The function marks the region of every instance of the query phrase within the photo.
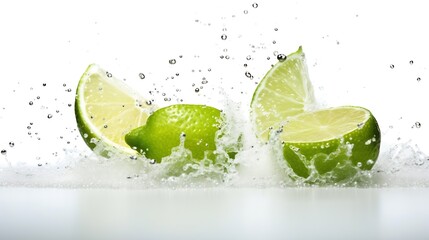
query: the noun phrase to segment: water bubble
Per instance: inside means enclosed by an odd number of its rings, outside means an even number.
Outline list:
[[[417,79],[418,83],[421,79],[419,76]]]
[[[30,100],[29,105],[33,105],[33,101],[31,101]]]
[[[108,128],[108,125],[105,124],[103,127],[106,128]]]
[[[2,148],[1,153],[2,155],[6,155],[7,154],[7,150],[3,149]]]
[[[197,93],[201,90],[199,88],[195,88],[195,92]]]
[[[130,156],[130,159],[133,160],[137,160],[137,156]]]
[[[155,164],[157,162],[153,159],[150,159],[149,163],[151,164]]]
[[[247,67],[248,65],[246,63],[242,66]]]
[[[40,96],[37,96],[36,99],[40,99]]]
[[[393,69],[394,67],[393,63],[392,65],[391,63],[390,68]]]
[[[360,129],[363,127],[364,123],[361,123],[357,124],[357,127]]]
[[[69,103],[68,106],[69,107],[71,107],[73,105]]]
[[[420,128],[421,127],[421,123],[419,122],[415,122],[415,126],[416,128]]]
[[[174,75],[178,76],[181,74],[177,73]]]
[[[209,81],[205,79],[207,78],[203,78],[201,83],[203,84],[207,84],[208,82]]]
[[[374,163],[374,161],[370,159],[367,161],[367,165],[373,165]]]
[[[229,59],[230,58],[229,55],[225,55],[225,59]]]
[[[141,79],[145,79],[145,74],[141,73],[139,73],[139,78]]]
[[[248,14],[248,10],[244,10],[244,12],[243,10],[244,14]]]
[[[40,163],[37,165],[40,167],[43,165]]]
[[[83,136],[84,138],[88,138],[89,135],[86,133],[84,133]]]
[[[147,100],[146,103],[148,105],[152,105],[152,101],[151,100]]]
[[[52,114],[48,114],[47,117],[49,119],[50,119],[54,116]]]
[[[72,92],[72,90],[73,89],[69,88],[65,91],[68,92]]]
[[[284,54],[278,54],[277,57],[278,61],[282,62],[286,60],[287,58],[288,57]]]
[[[414,61],[413,63],[413,60],[410,60],[409,63],[411,65],[413,65]]]
[[[45,86],[48,84],[44,83],[41,85],[45,87]]]
[[[110,78],[112,77],[112,74],[110,72],[106,72],[106,76]]]
[[[174,59],[170,59],[169,62],[169,64],[176,64],[176,60]]]
[[[268,56],[267,59],[268,60],[272,59]]]
[[[226,40],[227,39],[227,35],[226,34],[222,34],[221,37],[222,40]]]
[[[211,72],[211,68],[207,68],[209,69],[206,71]]]
[[[245,74],[246,77],[251,78],[252,76],[252,74],[250,72],[246,71]]]
[[[251,60],[252,58],[249,54],[246,58],[247,60]]]
[[[362,166],[362,162],[358,162],[356,166],[359,168],[363,167]]]
[[[66,87],[66,83],[63,83],[63,87]]]
[[[9,146],[12,147],[16,146],[15,145],[15,143],[11,141],[10,143],[9,141]]]
[[[257,8],[258,7],[258,3],[253,3],[252,6],[253,8]]]

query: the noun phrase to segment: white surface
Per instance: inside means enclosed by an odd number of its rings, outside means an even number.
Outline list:
[[[183,189],[131,190],[99,189],[50,189],[0,188],[0,239],[34,239],[154,239],[382,239],[411,239],[416,240],[429,238],[429,188],[358,189],[301,188],[289,189]]]

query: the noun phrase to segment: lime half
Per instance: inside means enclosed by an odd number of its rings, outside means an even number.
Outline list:
[[[379,154],[380,146],[380,130],[377,122],[374,116],[366,108],[346,106],[303,113],[291,119],[280,129],[279,139],[283,144],[283,155],[287,163],[297,176],[305,178],[316,175],[321,176],[328,173],[335,181],[350,177],[355,174],[357,169],[368,170],[372,168]],[[345,166],[351,167],[346,171]]]
[[[267,73],[257,87],[254,93],[251,104],[251,118],[255,127],[257,136],[264,141],[268,141],[270,130],[277,128],[290,117],[301,113],[310,108],[314,105],[315,101],[312,85],[309,79],[307,67],[304,54],[300,46],[297,51],[287,56],[286,60],[277,62]]]
[[[127,132],[139,126],[144,125],[150,113],[152,106],[147,104],[145,100],[136,93],[122,81],[116,78],[95,64],[91,64],[86,70],[82,76],[78,84],[75,102],[75,114],[78,128],[86,144],[97,153],[108,158],[112,151],[117,151],[131,154],[136,152],[125,143],[124,137]]]

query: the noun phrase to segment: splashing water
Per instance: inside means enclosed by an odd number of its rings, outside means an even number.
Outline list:
[[[75,67],[65,64],[62,74],[46,75],[46,70],[33,75],[31,81],[17,79],[1,90],[0,116],[1,124],[0,185],[15,186],[97,187],[130,188],[239,186],[244,187],[280,187],[305,186],[310,182],[319,182],[322,186],[332,175],[321,177],[313,168],[307,181],[291,180],[296,177],[279,154],[280,147],[274,143],[262,144],[257,141],[249,121],[250,101],[257,85],[272,65],[287,58],[283,53],[292,52],[299,44],[303,44],[307,55],[310,74],[320,106],[347,104],[366,106],[374,112],[382,130],[382,147],[378,161],[368,160],[375,167],[370,171],[362,171],[357,167],[345,166],[358,173],[355,178],[336,184],[341,186],[429,186],[429,161],[427,141],[423,136],[427,136],[428,119],[421,112],[428,100],[424,99],[428,90],[424,62],[417,56],[406,55],[404,59],[381,57],[369,59],[358,52],[352,56],[348,53],[358,44],[335,30],[328,35],[320,32],[312,33],[310,39],[318,39],[312,43],[294,36],[293,32],[299,32],[296,26],[302,26],[310,22],[307,15],[282,16],[280,21],[263,11],[270,11],[269,3],[259,2],[231,10],[231,14],[219,11],[216,16],[200,17],[184,22],[193,34],[176,34],[168,38],[168,55],[158,54],[149,55],[146,61],[144,54],[139,53],[129,68],[117,67],[128,63],[114,51],[103,52],[103,57],[113,55],[113,64],[106,63],[106,76],[125,75],[127,83],[139,90],[147,100],[145,104],[163,106],[178,103],[198,103],[216,106],[224,112],[227,124],[219,132],[217,144],[217,158],[214,163],[208,157],[198,162],[193,162],[190,153],[182,144],[174,149],[172,154],[159,165],[139,154],[128,156],[112,151],[109,159],[99,157],[85,146],[76,127],[73,109],[75,87],[84,68],[81,57]],[[170,40],[186,35],[191,47],[172,44]],[[360,26],[355,11],[342,13],[351,15],[344,20]],[[103,32],[94,34],[94,46],[98,46],[108,33]],[[335,154],[348,156],[352,147],[345,144]],[[137,36],[136,45],[146,44]],[[151,69],[158,63],[161,70]],[[70,55],[79,48],[75,46],[70,51]],[[405,91],[393,92],[392,87]],[[407,110],[413,105],[418,111]],[[389,79],[377,85],[373,82]],[[386,88],[384,94],[379,93],[381,88]],[[353,64],[351,58],[356,58],[357,64]],[[237,152],[233,157],[226,153]],[[300,6],[291,5],[296,11]],[[403,96],[408,91],[409,98]],[[144,67],[139,61],[145,61]]]

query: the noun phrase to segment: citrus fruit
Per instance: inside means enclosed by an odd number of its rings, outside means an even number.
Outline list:
[[[95,64],[90,64],[82,76],[77,87],[75,102],[75,114],[78,128],[80,133],[87,145],[97,153],[105,157],[109,157],[113,151],[134,154],[136,152],[125,143],[124,137],[127,132],[145,123],[150,113],[151,106],[147,105],[145,100],[136,93],[122,81],[116,78]]]
[[[137,128],[125,135],[125,140],[128,145],[139,152],[143,154],[148,158],[160,163],[164,157],[168,156],[172,153],[172,149],[182,144],[187,149],[191,151],[193,159],[198,160],[205,158],[206,154],[212,154],[216,149],[216,139],[218,130],[221,128],[222,122],[221,111],[212,107],[203,105],[183,104],[178,104],[159,109],[149,116],[145,125]]]
[[[300,47],[297,51],[291,54],[284,60],[282,59],[269,70],[257,87],[254,93],[251,104],[251,118],[256,130],[256,134],[262,141],[268,141],[270,130],[279,127],[282,122],[287,120],[287,118],[303,112],[311,108],[315,101],[312,85],[309,79],[307,67],[302,47]]]
[[[294,117],[284,124],[280,129],[278,137],[283,145],[283,155],[287,163],[296,175],[303,178],[323,176],[325,173],[333,180],[338,181],[350,177],[355,174],[358,169],[366,170],[370,170],[373,166],[379,154],[380,146],[380,130],[377,121],[370,111],[361,107],[345,106],[303,113]]]

